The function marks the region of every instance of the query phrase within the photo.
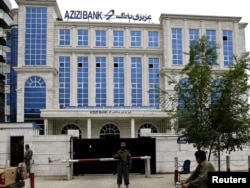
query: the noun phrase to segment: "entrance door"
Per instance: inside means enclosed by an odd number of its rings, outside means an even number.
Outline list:
[[[24,150],[24,137],[22,136],[13,136],[12,138],[11,136],[10,148],[11,152],[10,150],[10,166],[18,166],[18,163],[23,162]]]

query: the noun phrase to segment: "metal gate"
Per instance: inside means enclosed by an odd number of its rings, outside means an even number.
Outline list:
[[[137,156],[151,156],[150,163],[151,174],[156,173],[155,140],[154,138],[140,138],[138,139],[73,139],[73,143],[71,144],[73,148],[71,148],[73,159],[79,159],[102,158],[108,158],[113,157],[116,151],[120,149],[120,142],[126,142],[127,148],[130,152],[132,157]],[[116,174],[116,169],[117,161],[104,161],[98,162],[94,162],[82,163],[73,163],[73,175],[96,174]],[[145,174],[145,167],[144,160],[132,160],[132,168],[130,173],[138,173]]]

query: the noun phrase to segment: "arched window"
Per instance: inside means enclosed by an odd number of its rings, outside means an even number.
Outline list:
[[[80,129],[77,125],[73,124],[68,124],[64,126],[61,131],[61,134],[67,134],[68,130],[78,130],[79,132],[79,137],[80,139],[82,134]]]
[[[113,124],[107,124],[103,126],[100,131],[100,138],[107,139],[119,139],[120,137],[120,132],[117,126]]]
[[[138,138],[140,138],[140,129],[145,128],[150,128],[151,129],[151,133],[157,133],[158,131],[157,132],[157,127],[154,125],[150,123],[145,123],[139,127],[138,132]]]
[[[46,108],[46,85],[44,81],[41,77],[37,76],[32,76],[26,81],[24,91],[24,121],[27,122],[34,122],[40,126],[42,130],[44,127],[44,122],[42,118],[40,116],[40,110]],[[43,131],[41,131],[41,134],[43,134]]]

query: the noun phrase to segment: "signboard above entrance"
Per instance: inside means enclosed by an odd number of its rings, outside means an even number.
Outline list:
[[[64,19],[69,20],[103,20],[120,19],[132,21],[139,21],[144,22],[149,21],[152,19],[151,15],[135,14],[135,15],[123,12],[119,14],[115,14],[115,10],[112,9],[106,13],[104,13],[101,11],[90,11],[72,10],[66,10],[64,17]]]

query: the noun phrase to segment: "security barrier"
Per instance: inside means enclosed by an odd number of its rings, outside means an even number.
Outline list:
[[[114,161],[118,161],[118,159],[110,158],[89,158],[87,159],[72,159],[62,160],[62,162],[68,164],[66,165],[68,168],[68,172],[67,174],[68,180],[72,179],[72,163],[79,163],[86,162],[84,163],[93,162],[97,162]],[[144,160],[145,164],[145,177],[149,177],[151,175],[150,162],[151,156],[135,156],[130,158],[133,160]]]

